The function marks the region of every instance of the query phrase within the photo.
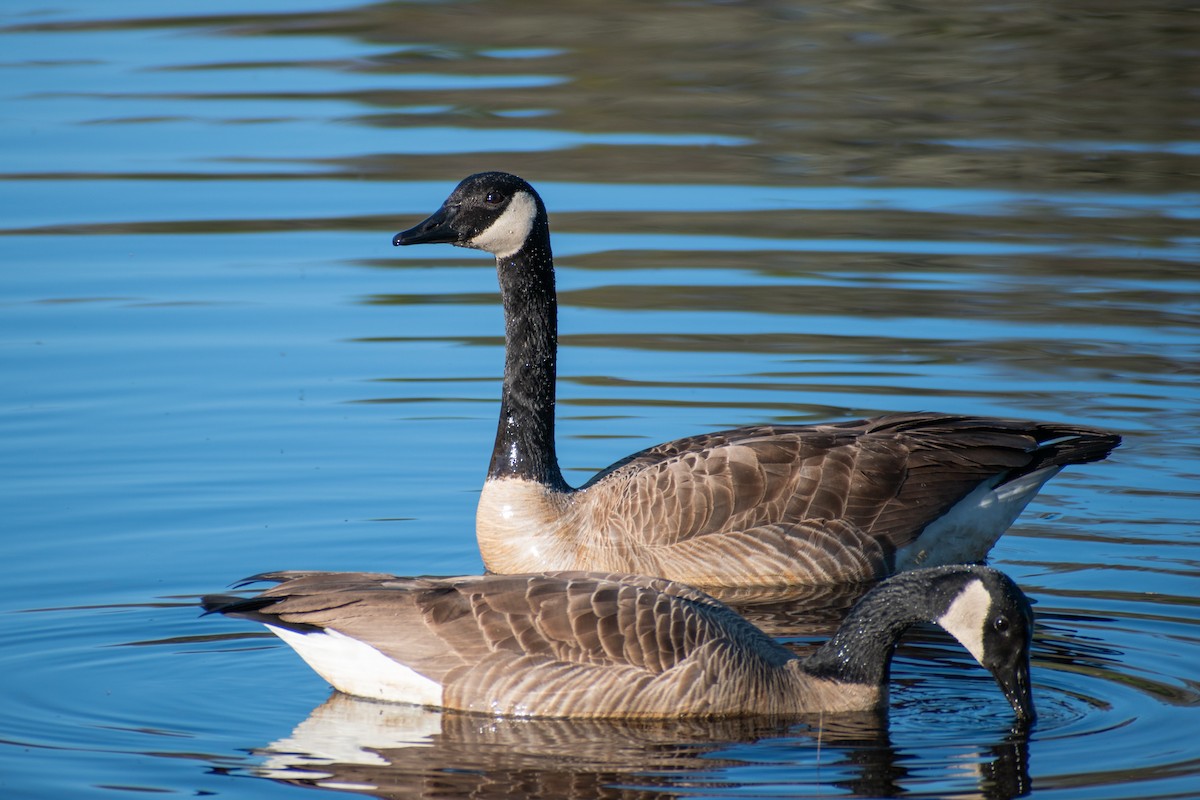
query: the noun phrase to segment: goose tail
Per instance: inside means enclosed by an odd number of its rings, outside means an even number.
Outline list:
[[[1009,476],[1008,480],[1048,468],[1090,463],[1103,460],[1122,443],[1122,436],[1090,427],[1048,424],[1039,424],[1032,432],[1037,443],[1031,462],[1017,474]]]

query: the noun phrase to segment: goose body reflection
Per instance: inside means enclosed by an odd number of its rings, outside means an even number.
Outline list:
[[[252,578],[279,582],[252,598],[215,595],[204,599],[205,610],[262,622],[292,647],[334,687],[351,695],[497,715],[591,718],[717,717],[847,712],[885,707],[891,658],[901,634],[916,622],[934,622],[952,634],[995,678],[1020,720],[1035,717],[1028,669],[1033,615],[1024,594],[1006,575],[984,566],[951,566],[908,571],[880,583],[857,603],[831,639],[808,657],[799,658],[721,602],[689,586],[656,578],[582,573],[471,576],[455,578],[405,578],[369,573],[274,573]]]
[[[493,719],[482,725],[477,717],[404,705],[377,703],[334,692],[287,736],[255,751],[265,759],[254,774],[281,782],[342,792],[357,789],[376,798],[428,797],[509,800],[517,798],[666,800],[679,797],[680,782],[714,791],[748,788],[732,782],[745,761],[745,745],[780,740],[788,760],[774,763],[798,786],[807,778],[838,787],[856,797],[892,797],[904,793],[904,782],[924,770],[920,759],[936,749],[899,751],[892,745],[886,715],[868,712],[785,721],[761,717],[656,721],[542,719]],[[1022,796],[1028,791],[1027,732],[1018,731],[991,737],[981,729],[974,734],[985,738],[976,747],[981,769],[979,796],[996,799]]]
[[[1084,426],[926,413],[896,414],[866,420],[814,425],[758,425],[675,440],[638,452],[604,469],[579,489],[565,483],[556,456],[554,430],[557,330],[554,270],[547,211],[537,192],[525,181],[508,173],[485,172],[464,179],[432,217],[394,237],[394,244],[446,243],[488,251],[495,255],[505,316],[506,352],[499,424],[488,473],[477,509],[476,534],[487,570],[508,573],[566,570],[609,571],[662,576],[720,593],[725,589],[871,581],[908,567],[980,561],[1048,479],[1068,465],[1102,460],[1120,441],[1121,437]]]

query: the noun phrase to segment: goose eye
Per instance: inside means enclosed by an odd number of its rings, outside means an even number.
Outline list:
[[[488,192],[485,198],[485,202],[490,205],[497,205],[503,202],[506,196],[500,191],[493,190]]]
[[[1010,626],[1010,620],[1005,616],[1001,615],[996,617],[993,621],[993,627],[996,632],[1003,634],[1007,632]]]

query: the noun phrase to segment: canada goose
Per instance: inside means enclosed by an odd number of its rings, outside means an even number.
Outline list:
[[[901,634],[915,622],[935,622],[948,631],[994,676],[1020,720],[1034,718],[1029,668],[1033,613],[1022,591],[1005,575],[989,567],[959,565],[912,570],[890,578],[866,594],[827,643],[802,660],[719,601],[687,585],[656,578],[575,572],[447,578],[403,578],[373,573],[280,572],[249,579],[281,582],[249,599],[219,594],[202,599],[205,610],[262,622],[301,655],[317,673],[342,692],[365,697],[498,715],[569,717],[637,717],[779,715],[870,710],[885,707],[891,655]]]
[[[1120,442],[1120,436],[1081,426],[926,413],[894,414],[866,420],[814,425],[759,425],[689,437],[652,447],[614,463],[576,490],[565,483],[556,458],[554,428],[557,331],[555,283],[547,212],[537,192],[524,180],[503,172],[485,172],[465,178],[431,217],[394,237],[393,244],[449,243],[495,254],[505,318],[506,352],[499,424],[487,477],[477,509],[476,534],[486,569],[500,573],[570,570],[609,571],[661,576],[718,592],[723,588],[869,581],[911,566],[980,561],[1043,484],[1066,465],[1101,460]]]

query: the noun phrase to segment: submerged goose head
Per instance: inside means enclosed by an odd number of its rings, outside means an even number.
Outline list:
[[[958,640],[982,666],[989,670],[1020,717],[1031,720],[1034,716],[1029,659],[1034,627],[1032,609],[1029,601],[1017,585],[1005,574],[993,570],[979,573],[977,578],[968,579],[936,622]]]
[[[446,243],[488,252],[500,259],[510,257],[522,249],[539,223],[544,225],[547,215],[542,201],[534,189],[525,181],[517,176],[501,172],[485,172],[470,176],[460,182],[438,210],[424,221],[394,237],[393,244],[397,246],[430,243]]]
[[[879,647],[892,647],[906,628],[919,621],[934,622],[954,637],[993,676],[1021,720],[1035,719],[1029,661],[1034,626],[1032,606],[1023,592],[1008,575],[990,568],[973,566],[948,566],[903,572],[878,585],[855,606],[833,637],[805,663],[814,674],[827,674],[852,683],[886,686],[889,677],[890,655],[882,656]]]
[[[338,690],[363,697],[503,715],[608,718],[716,717],[847,712],[886,709],[891,657],[902,634],[915,623],[935,622],[951,633],[990,671],[1022,722],[1035,719],[1029,669],[1032,617],[1029,601],[1009,578],[988,567],[954,566],[909,571],[883,582],[859,601],[830,641],[803,660],[725,605],[686,585],[649,577],[578,572],[409,579],[370,573],[276,573],[251,578],[279,582],[254,597],[210,596],[203,599],[205,609],[266,624]]]

